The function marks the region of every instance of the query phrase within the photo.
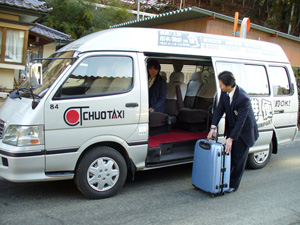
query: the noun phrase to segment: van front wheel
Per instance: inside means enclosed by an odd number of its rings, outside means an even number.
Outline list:
[[[267,165],[271,157],[272,151],[272,141],[269,146],[269,149],[264,151],[258,152],[253,153],[248,155],[247,166],[248,168],[255,169],[260,169]]]
[[[87,152],[79,162],[75,172],[75,176],[74,180],[77,187],[83,194],[89,198],[99,199],[104,198],[110,197],[116,194],[123,186],[126,180],[127,174],[127,168],[126,163],[123,157],[119,152],[112,148],[103,146],[99,146],[101,147],[96,147]]]

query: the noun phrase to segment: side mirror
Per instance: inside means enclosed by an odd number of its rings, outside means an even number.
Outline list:
[[[30,86],[33,87],[41,86],[43,81],[42,76],[42,64],[40,63],[29,64],[29,76]]]

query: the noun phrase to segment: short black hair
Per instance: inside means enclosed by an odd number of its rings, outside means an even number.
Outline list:
[[[226,86],[230,86],[235,87],[236,83],[235,78],[232,72],[228,71],[224,71],[222,72],[218,75],[218,79]]]
[[[147,65],[147,69],[152,68],[150,67],[154,67],[157,71],[158,69],[160,73],[161,67],[158,61],[156,60],[150,60]]]

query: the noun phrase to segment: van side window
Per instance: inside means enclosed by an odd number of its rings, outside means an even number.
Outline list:
[[[288,75],[284,67],[269,67],[269,76],[272,84],[272,88],[275,96],[282,95],[289,95],[290,93],[290,85]]]
[[[218,70],[219,73],[225,70],[227,70],[233,73],[236,79],[236,83],[240,86],[250,95],[269,95],[270,93],[269,85],[266,70],[264,66],[258,65],[252,65],[240,63],[222,62],[217,62],[217,66]]]
[[[245,65],[245,77],[244,81],[241,85],[243,86],[249,95],[269,95],[270,91],[269,92],[269,87],[266,70],[264,66],[252,65]]]
[[[123,92],[128,90],[131,88],[133,79],[133,63],[131,57],[119,56],[93,56],[82,60],[76,68],[71,73],[68,78],[62,86],[61,95],[62,98],[67,98],[73,96],[82,97],[86,96],[105,95],[118,92]]]

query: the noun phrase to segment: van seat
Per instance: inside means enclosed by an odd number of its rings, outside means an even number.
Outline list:
[[[186,94],[184,98],[184,107],[190,108],[194,108],[194,100],[197,95],[197,94],[201,88],[203,84],[202,79],[202,72],[194,72],[192,75],[190,80],[187,86],[187,90]]]
[[[132,84],[132,78],[128,78],[127,76],[127,78],[123,77],[122,78],[118,77],[116,78],[114,78],[112,82],[106,92],[108,93],[111,92],[115,92],[122,91],[126,90],[130,88]]]
[[[108,88],[110,83],[111,83],[111,80],[109,78],[105,77],[101,77],[97,79],[91,84],[91,85],[89,89],[84,93],[89,94],[105,93]]]
[[[173,72],[170,76],[170,81],[167,85],[166,104],[166,113],[169,115],[175,116],[178,114],[179,110],[183,105],[183,103],[182,99],[184,99],[186,92],[187,88],[187,84],[184,83],[184,74],[181,72]],[[179,94],[176,90],[176,86],[179,86]],[[180,96],[176,96],[180,94],[182,95]]]
[[[164,133],[168,133],[170,129],[170,128],[168,120],[168,115],[164,113],[158,112],[151,112],[153,113],[149,113],[149,136],[153,136]]]
[[[213,98],[216,92],[216,84],[215,77],[213,73],[209,73],[207,72],[208,79],[207,81],[200,90],[197,96],[204,98],[210,99]]]
[[[203,103],[201,103],[199,98],[197,95],[200,91],[202,88],[204,84],[202,81],[203,72],[194,72],[192,75],[190,82],[188,83],[187,92],[184,101],[184,107],[179,110],[179,113],[177,117],[178,124],[181,128],[186,129],[192,131],[206,130],[208,118],[208,113],[207,109],[201,109]]]

